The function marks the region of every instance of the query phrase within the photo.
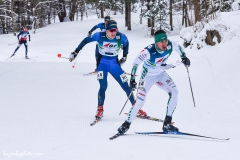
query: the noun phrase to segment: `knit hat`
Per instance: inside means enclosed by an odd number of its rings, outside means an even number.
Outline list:
[[[110,16],[105,16],[104,19],[105,23],[106,22],[110,20]]]
[[[106,25],[106,30],[111,30],[109,29],[117,28],[117,22],[113,20],[111,20],[107,22]]]
[[[163,40],[168,40],[166,33],[162,33],[154,35],[154,37],[155,43],[165,41]]]

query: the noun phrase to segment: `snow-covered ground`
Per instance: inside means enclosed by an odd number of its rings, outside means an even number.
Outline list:
[[[108,79],[109,83],[106,95],[104,116],[101,122],[93,126],[88,125],[94,120],[97,104],[97,94],[99,86],[95,76],[85,77],[81,74],[95,70],[95,60],[94,55],[95,43],[86,44],[73,70],[71,62],[57,57],[58,52],[67,58],[93,26],[103,20],[95,19],[91,19],[83,21],[58,23],[41,29],[35,34],[31,34],[31,42],[29,42],[29,56],[32,60],[24,59],[25,49],[23,45],[18,51],[17,55],[5,62],[4,60],[10,56],[18,45],[7,45],[17,41],[16,37],[10,35],[0,35],[0,160],[8,159],[41,160],[88,160],[93,159],[110,160],[135,159],[141,160],[145,159],[180,160],[215,160],[238,159],[238,153],[240,149],[240,87],[239,83],[240,75],[239,69],[240,53],[239,36],[233,36],[231,40],[219,44],[213,47],[207,46],[200,50],[194,49],[184,49],[191,61],[191,66],[189,70],[196,106],[194,108],[187,72],[183,65],[167,71],[176,83],[179,90],[179,102],[173,116],[173,120],[180,131],[221,138],[230,138],[230,141],[215,141],[206,139],[181,136],[156,136],[134,135],[135,131],[160,131],[163,123],[139,119],[134,120],[127,135],[110,142],[109,138],[117,132],[117,128],[126,120],[126,115],[119,113],[127,98],[125,94],[115,80],[109,75]],[[127,61],[123,67],[125,71],[130,72],[132,63],[136,55],[146,46],[153,43],[153,39],[146,35],[145,25],[138,24],[138,16],[133,13],[132,31],[125,31],[123,15],[112,16],[118,21],[119,30],[128,36],[130,43],[130,49]],[[143,109],[150,115],[161,119],[165,117],[168,96],[165,92],[154,86],[150,91]],[[234,27],[240,16],[240,11],[225,13],[223,19],[227,17],[229,26]],[[181,58],[175,53],[169,58],[169,63],[174,63]],[[168,38],[182,44],[182,40],[176,35]],[[131,106],[128,102],[123,112],[128,112]]]

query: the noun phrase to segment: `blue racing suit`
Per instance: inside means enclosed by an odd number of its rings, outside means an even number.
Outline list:
[[[101,23],[100,23],[94,26],[89,32],[91,32],[91,33],[98,28],[102,31],[100,32],[105,32],[106,30],[105,23],[103,22]],[[98,49],[98,45],[96,43],[95,54],[96,62],[98,59],[99,53]]]
[[[29,42],[30,40],[30,33],[27,31],[22,31],[17,35],[18,41],[19,39],[19,44],[15,50],[14,53],[14,55],[23,43],[25,47],[25,53],[27,57],[28,50],[27,37],[28,35],[29,37]]]
[[[99,81],[100,87],[98,94],[98,106],[102,106],[104,105],[105,95],[106,90],[108,85],[107,80],[108,73],[110,73],[120,85],[127,95],[133,106],[134,102],[135,104],[135,99],[133,93],[132,95],[131,93],[131,89],[128,84],[128,80],[124,72],[120,66],[118,60],[118,55],[121,51],[121,48],[123,48],[123,57],[127,57],[128,52],[129,44],[128,40],[125,34],[118,32],[116,33],[116,37],[112,39],[107,38],[106,33],[107,32],[98,32],[93,35],[85,38],[74,51],[77,53],[88,43],[95,41],[97,41],[98,48],[99,50],[100,56],[97,67],[98,74],[97,77]],[[131,95],[129,98],[130,93],[131,94]]]

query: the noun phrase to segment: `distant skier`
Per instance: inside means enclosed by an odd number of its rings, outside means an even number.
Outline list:
[[[99,56],[97,66],[97,79],[99,80],[100,88],[98,94],[98,108],[95,117],[97,119],[101,118],[103,115],[103,107],[105,99],[105,94],[108,84],[107,79],[108,73],[110,73],[120,85],[122,88],[126,93],[129,98],[130,95],[129,99],[133,106],[135,102],[134,94],[133,96],[132,91],[128,84],[128,80],[125,74],[120,65],[124,63],[126,61],[128,52],[129,44],[128,40],[125,34],[121,33],[117,31],[117,22],[113,20],[111,20],[106,23],[106,31],[104,32],[98,32],[91,36],[89,36],[82,40],[82,41],[79,45],[75,50],[75,51],[70,54],[69,59],[70,62],[74,60],[81,49],[88,43],[95,41],[97,41],[100,55]],[[123,48],[123,56],[118,62],[118,55],[121,51],[122,46]],[[146,115],[145,111],[139,110],[139,114],[143,115],[142,116]]]
[[[15,50],[11,57],[15,55],[15,54],[22,44],[24,44],[25,48],[25,58],[28,59],[29,59],[27,55],[28,53],[28,47],[27,40],[27,36],[29,36],[29,42],[30,40],[30,34],[27,29],[27,27],[23,27],[23,30],[21,31],[20,32],[17,36],[19,43],[19,44]]]
[[[166,32],[162,30],[157,30],[154,35],[155,43],[151,44],[143,49],[135,59],[132,70],[131,74],[130,87],[134,89],[136,88],[136,84],[134,76],[137,70],[139,64],[143,63],[143,69],[141,77],[139,83],[136,102],[134,106],[129,111],[127,120],[117,129],[120,134],[124,134],[129,128],[131,123],[135,117],[139,109],[144,105],[146,98],[147,94],[150,89],[154,84],[168,93],[169,97],[167,108],[166,116],[162,127],[163,131],[178,131],[178,128],[171,124],[172,120],[172,115],[176,107],[178,98],[178,90],[175,83],[171,78],[165,71],[165,70],[176,67],[171,64],[166,64],[167,59],[171,54],[173,50],[179,53],[182,59],[182,63],[187,67],[191,66],[190,65],[190,60],[186,56],[181,47],[176,43],[172,41],[168,40]]]
[[[96,25],[88,32],[88,36],[91,36],[93,31],[94,31],[98,28],[102,31],[100,32],[105,32],[106,31],[106,27],[105,26],[108,21],[111,20],[110,16],[105,16],[104,18],[104,22],[102,22]],[[98,59],[99,53],[98,48],[98,44],[96,44],[95,53],[96,62]]]

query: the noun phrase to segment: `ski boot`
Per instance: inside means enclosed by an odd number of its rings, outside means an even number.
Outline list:
[[[118,128],[118,132],[121,134],[125,134],[123,133],[127,132],[130,127],[131,123],[130,123],[126,121]]]
[[[104,112],[103,107],[104,106],[99,106],[97,110],[97,112],[95,116],[96,119],[98,119],[102,118],[103,114],[103,110]]]
[[[166,115],[162,129],[164,132],[178,132],[178,128],[174,126],[171,124],[172,118],[173,117],[167,116]]]
[[[146,117],[147,116],[146,112],[140,109],[138,112],[138,115],[142,117]]]

